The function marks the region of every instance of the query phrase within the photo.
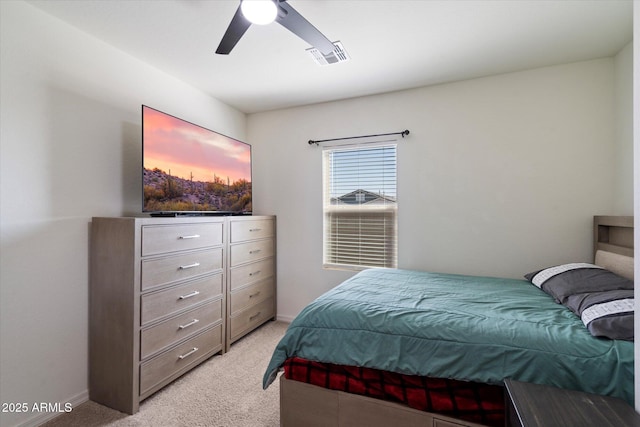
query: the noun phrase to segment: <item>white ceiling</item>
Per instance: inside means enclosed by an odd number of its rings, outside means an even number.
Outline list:
[[[228,56],[216,55],[215,50],[239,4],[239,0],[29,0],[31,4],[129,54],[210,94],[214,97],[246,113],[263,111],[386,92],[555,64],[612,56],[632,40],[632,0],[626,0],[368,0],[289,0],[291,5],[331,40],[340,40],[351,57],[350,61],[323,67],[316,64],[305,50],[310,46],[277,23],[251,27]]]

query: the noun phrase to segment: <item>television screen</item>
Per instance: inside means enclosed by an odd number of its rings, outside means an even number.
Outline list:
[[[143,184],[143,212],[161,214],[196,213],[225,214],[250,214],[252,209],[251,165],[251,146],[248,144],[143,105],[142,110]]]

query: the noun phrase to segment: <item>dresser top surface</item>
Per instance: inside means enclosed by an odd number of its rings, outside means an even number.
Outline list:
[[[556,426],[569,427],[573,426],[580,427],[588,426],[611,427],[640,426],[640,415],[622,399],[557,388],[543,385],[527,383],[506,379],[505,383],[507,394],[515,409],[522,426],[529,427],[535,426],[546,427]]]

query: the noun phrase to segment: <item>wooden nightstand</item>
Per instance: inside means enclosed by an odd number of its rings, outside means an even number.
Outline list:
[[[508,379],[505,381],[506,391],[506,427],[609,427],[640,426],[640,414],[636,413],[634,409],[624,401],[619,399],[535,384],[519,382]]]

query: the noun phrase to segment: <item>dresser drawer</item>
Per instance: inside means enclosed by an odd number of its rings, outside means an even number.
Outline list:
[[[268,239],[266,240],[254,241],[231,246],[230,251],[230,267],[234,267],[241,264],[258,260],[274,256],[274,243],[273,239]]]
[[[195,251],[173,256],[143,260],[141,268],[141,289],[144,290],[158,286],[192,278],[209,273],[213,273],[222,268],[223,264],[222,254],[223,254],[222,248],[215,248],[199,251]]]
[[[274,310],[274,298],[270,298],[250,308],[230,317],[230,329],[231,339],[235,338],[243,332],[252,328],[275,315]]]
[[[169,346],[176,342],[207,328],[217,322],[221,322],[222,318],[222,300],[219,300],[209,303],[175,317],[168,319],[154,326],[141,331],[141,359],[144,359],[164,348]]]
[[[213,222],[211,223],[183,224],[161,225],[147,225],[142,227],[142,238],[141,240],[142,256],[147,256],[185,250],[199,249],[223,244],[223,222]]]
[[[236,243],[256,239],[260,239],[274,236],[275,232],[274,221],[266,219],[264,220],[232,221],[230,225],[230,243]]]
[[[233,290],[244,285],[268,278],[274,275],[275,271],[273,258],[264,260],[241,266],[230,270],[229,275],[230,290]]]
[[[174,314],[186,309],[206,300],[211,299],[223,293],[223,278],[222,273],[197,279],[181,285],[160,291],[146,294],[141,297],[141,325],[144,325],[157,319]]]
[[[273,278],[269,278],[233,292],[229,294],[230,298],[230,310],[233,317],[237,312],[250,307],[266,299],[274,296],[274,292],[275,284]]]
[[[140,368],[140,394],[143,395],[148,392],[154,387],[173,375],[206,357],[210,356],[213,352],[222,348],[222,325],[218,325],[210,330],[196,336],[174,348],[142,364]]]

